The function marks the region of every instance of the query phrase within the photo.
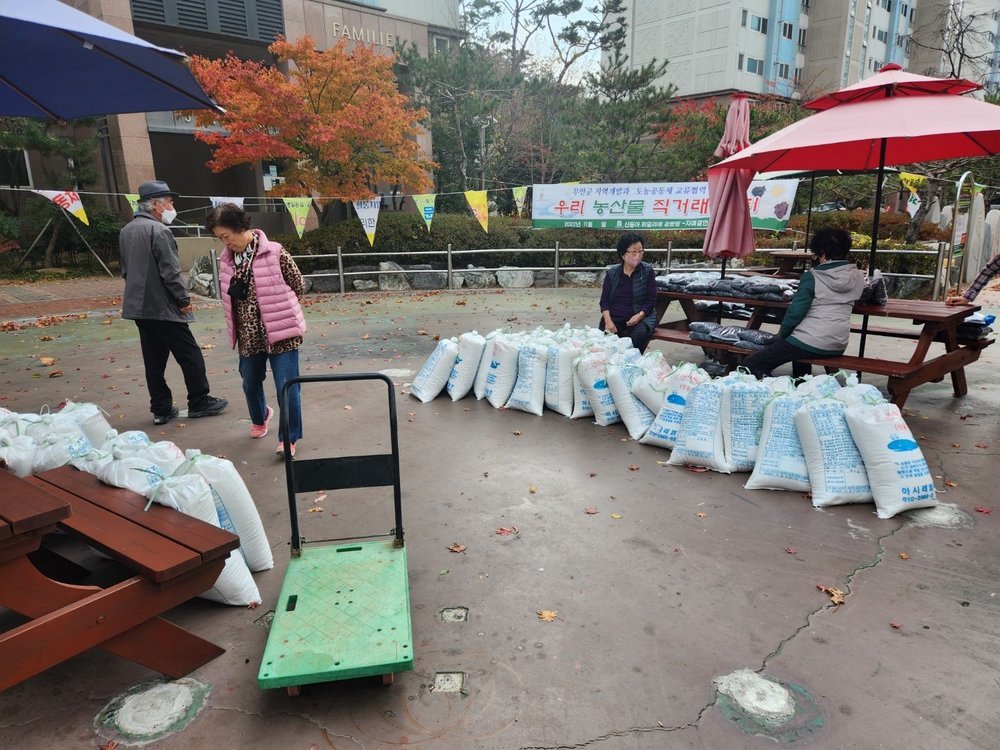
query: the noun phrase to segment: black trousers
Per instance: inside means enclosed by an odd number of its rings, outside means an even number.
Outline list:
[[[770,375],[775,368],[792,361],[793,377],[799,377],[811,374],[812,370],[811,365],[797,361],[804,358],[816,358],[820,356],[795,345],[785,339],[780,339],[764,349],[757,351],[743,359],[742,364],[758,379]]]
[[[155,415],[168,415],[173,405],[172,393],[165,379],[165,371],[169,355],[173,355],[182,371],[187,390],[188,409],[198,407],[209,395],[210,389],[203,355],[187,323],[157,320],[135,320],[139,333],[147,386],[150,397],[150,410]]]
[[[617,328],[617,335],[621,338],[630,338],[635,348],[644,353],[651,339],[651,329],[645,324],[644,320],[630,328],[626,325],[628,318],[619,319],[612,316],[612,320]],[[605,331],[605,323],[602,315],[598,326],[600,330]]]

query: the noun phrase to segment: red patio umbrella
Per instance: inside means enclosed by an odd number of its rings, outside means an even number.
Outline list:
[[[1000,154],[1000,107],[959,95],[982,87],[965,79],[938,79],[906,73],[891,63],[878,74],[859,83],[809,102],[804,106],[820,111],[761,140],[711,168],[710,172],[724,169],[765,171],[795,169],[824,170],[878,170],[869,272],[874,272],[884,167],[952,158]],[[863,334],[860,348],[863,356],[865,339]]]
[[[708,176],[709,208],[709,219],[703,246],[703,253],[710,258],[722,258],[722,275],[725,276],[725,259],[745,257],[754,251],[754,242],[747,196],[747,192],[754,175],[754,169],[740,169],[710,170]],[[746,94],[734,94],[727,114],[723,136],[714,155],[724,158],[737,154],[749,147],[749,103]]]

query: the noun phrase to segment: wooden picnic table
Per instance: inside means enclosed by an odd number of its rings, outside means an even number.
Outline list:
[[[948,306],[941,302],[889,299],[885,305],[856,305],[853,313],[871,318],[893,318],[912,321],[913,329],[868,324],[867,336],[907,339],[917,342],[907,361],[889,360],[881,356],[849,356],[801,360],[822,366],[831,372],[840,369],[887,376],[891,402],[902,407],[912,389],[927,382],[937,382],[950,374],[955,397],[965,396],[968,391],[964,368],[978,359],[983,349],[994,340],[958,341],[957,329],[967,316],[979,310],[980,306]],[[722,342],[712,342],[690,339],[688,324],[695,321],[714,321],[718,313],[697,308],[696,301],[741,303],[753,310],[745,328],[758,329],[770,316],[780,322],[789,302],[694,294],[660,290],[657,297],[656,324],[652,337],[656,340],[698,346],[708,352],[717,350],[731,368],[751,352]],[[670,321],[663,320],[668,306],[673,300],[678,302],[684,314],[683,318]],[[931,354],[931,344],[942,343],[945,351]],[[861,324],[852,324],[852,332],[860,332]]]
[[[814,257],[813,253],[806,251],[793,251],[775,250],[773,251],[762,251],[769,253],[772,258],[774,258],[778,265],[775,275],[784,277],[801,275],[801,272],[811,266]]]
[[[224,649],[158,616],[214,586],[230,552],[239,546],[238,536],[164,506],[154,504],[146,511],[146,498],[131,491],[104,485],[95,477],[70,467],[64,467],[23,479],[0,470],[0,606],[28,617],[28,622],[0,633],[0,690],[4,690],[78,654],[97,646],[171,677],[182,677],[224,652]],[[28,557],[38,550],[44,535],[58,530],[74,536],[122,563],[131,572],[128,577],[107,587],[70,584],[48,577]]]

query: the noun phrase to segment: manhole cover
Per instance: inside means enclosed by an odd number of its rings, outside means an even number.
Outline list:
[[[468,618],[468,608],[462,607],[450,607],[448,608],[444,608],[441,612],[441,618],[443,622],[466,622]]]
[[[465,686],[465,673],[461,672],[440,672],[435,674],[433,689],[434,692],[464,692]]]

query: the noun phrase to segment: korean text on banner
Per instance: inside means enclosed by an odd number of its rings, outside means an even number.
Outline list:
[[[244,197],[211,196],[210,198],[213,208],[217,208],[221,205],[229,203],[234,204],[242,208],[244,204]]]
[[[526,195],[528,187],[526,186],[517,186],[512,188],[512,192],[518,215],[522,214],[524,209],[526,199]]]
[[[679,183],[579,184],[533,185],[532,224],[534,228],[557,227],[592,228],[617,230],[632,229],[659,229],[663,230],[706,229],[708,223],[709,201],[707,182]],[[787,224],[799,181],[795,179],[753,181],[747,193],[753,228],[758,229],[783,230]]]
[[[61,208],[74,216],[83,223],[89,226],[89,221],[78,193],[71,191],[34,190],[32,191],[47,198]]]
[[[487,191],[483,190],[477,191],[466,191],[464,193],[470,208],[484,230],[488,234],[488,214]]]
[[[376,198],[365,200],[357,200],[352,203],[364,228],[367,237],[371,246],[373,246],[381,203],[381,198]]]
[[[435,214],[435,204],[436,194],[417,194],[412,196],[415,204],[429,231],[431,230],[431,224]]]
[[[311,203],[311,199],[307,197],[286,197],[282,199],[293,221],[297,233],[300,239],[303,235],[309,210]]]
[[[128,193],[124,194],[132,210],[133,214],[138,212],[139,194],[134,194]]]

